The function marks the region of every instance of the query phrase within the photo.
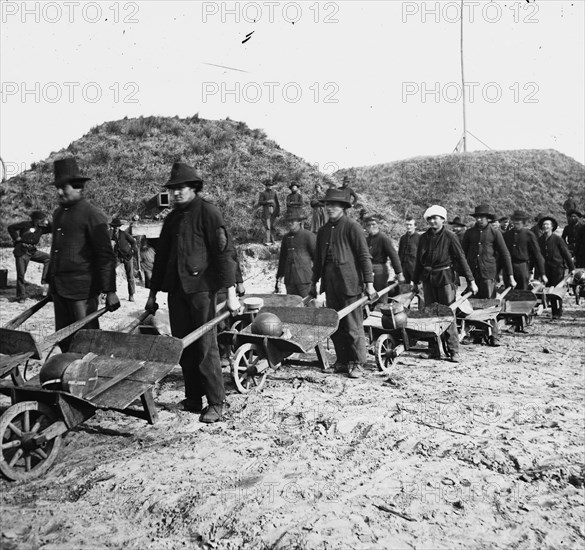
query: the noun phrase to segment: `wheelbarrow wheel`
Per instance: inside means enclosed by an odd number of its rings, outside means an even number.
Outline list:
[[[387,333],[383,333],[375,341],[374,353],[377,366],[384,372],[389,373],[396,362],[397,356],[394,350],[396,346],[396,342],[393,336]]]
[[[18,403],[8,408],[0,418],[1,449],[0,464],[0,470],[9,480],[27,480],[35,478],[45,473],[55,462],[61,446],[62,436],[58,435],[41,445],[36,444],[33,438],[39,436],[57,420],[56,416],[52,409],[45,404],[34,401],[27,401]]]
[[[232,365],[232,375],[237,388],[240,393],[247,393],[252,389],[257,390],[261,388],[265,383],[268,371],[267,366],[267,359],[263,357],[263,353],[261,347],[256,344],[250,343],[245,343],[236,350]]]

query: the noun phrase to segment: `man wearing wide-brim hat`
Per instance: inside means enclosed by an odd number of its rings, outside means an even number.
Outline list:
[[[218,208],[198,195],[204,183],[201,174],[185,163],[177,162],[172,165],[170,180],[164,185],[173,191],[174,208],[165,219],[157,245],[150,287],[150,293],[145,309],[153,309],[158,291],[167,292],[171,330],[174,337],[182,338],[215,317],[216,295],[220,288],[226,288],[227,308],[231,311],[237,311],[240,305],[236,295],[235,280],[235,264],[233,260],[233,245],[229,236],[221,213]],[[211,423],[222,420],[225,392],[219,353],[215,330],[211,330],[184,350],[180,362],[185,383],[185,399],[182,403],[185,410],[201,414],[200,422]],[[204,410],[202,398],[205,394],[208,405]]]
[[[501,232],[489,223],[496,218],[495,210],[489,205],[480,204],[471,215],[476,219],[476,224],[466,231],[461,244],[465,255],[479,289],[476,298],[485,299],[495,298],[496,292],[496,281],[500,265],[503,270],[504,275],[508,277],[509,284],[513,289],[516,285],[513,273],[510,255]],[[489,343],[494,346],[499,346],[499,331],[497,321],[493,321],[493,332]]]
[[[262,213],[261,213],[263,224],[265,231],[265,244],[268,245],[274,243],[274,224],[277,218],[280,214],[280,206],[278,196],[276,192],[273,188],[277,183],[271,178],[266,178],[263,182],[265,189],[260,192],[257,206],[262,206]]]
[[[111,237],[114,247],[114,253],[118,262],[124,265],[127,282],[129,301],[134,302],[135,286],[134,263],[133,258],[137,248],[136,239],[127,232],[121,229],[122,221],[116,217],[110,223],[111,233]]]
[[[455,279],[455,268],[465,277],[474,293],[478,290],[472,273],[464,256],[461,246],[455,234],[444,227],[447,217],[446,209],[439,205],[433,205],[425,211],[424,216],[429,226],[428,230],[420,236],[413,278],[415,289],[422,282],[425,304],[437,303],[448,306],[456,300]],[[459,342],[455,320],[442,336],[448,358],[453,362],[459,362]],[[431,352],[431,357],[439,358],[439,350],[435,347]]]
[[[555,234],[558,224],[555,218],[551,215],[545,215],[539,220],[539,225],[543,233],[538,239],[539,246],[545,262],[545,273],[548,280],[547,287],[555,286],[561,282],[565,276],[565,266],[569,268],[569,272],[573,272],[575,268],[574,263],[565,241],[559,236]],[[551,303],[552,315],[552,319],[559,319],[562,315],[562,300],[550,295],[549,299]]]
[[[17,279],[16,284],[16,298],[20,303],[25,302],[26,298],[26,292],[25,275],[30,261],[43,264],[43,270],[41,278],[41,283],[43,286],[43,294],[47,293],[49,264],[50,256],[36,248],[43,234],[51,233],[52,228],[47,216],[43,211],[33,211],[30,216],[30,220],[15,223],[8,226],[7,230],[14,243],[14,248],[13,252],[15,259]]]
[[[99,295],[106,292],[106,305],[111,312],[120,306],[116,292],[115,257],[112,249],[108,227],[108,220],[105,214],[87,201],[83,195],[85,184],[90,178],[81,175],[75,158],[69,157],[54,161],[54,184],[57,189],[59,205],[53,216],[51,258],[49,270],[49,283],[55,309],[55,328],[58,330],[98,310]],[[65,353],[69,349],[71,337],[58,344]],[[84,326],[88,329],[99,329],[98,319]]]
[[[575,255],[577,237],[580,229],[582,214],[577,208],[566,212],[568,223],[563,229],[562,238],[566,243],[572,255]]]
[[[289,230],[285,235],[281,243],[278,267],[277,271],[275,288],[278,293],[278,284],[283,281],[285,285],[287,294],[300,296],[304,298],[309,294],[315,255],[316,237],[314,233],[303,228],[304,215],[301,209],[288,209],[284,220]]]
[[[517,283],[517,289],[522,290],[529,290],[530,271],[531,262],[535,263],[537,267],[537,271],[546,285],[547,280],[544,269],[544,260],[539,248],[536,236],[526,226],[530,218],[528,214],[519,210],[515,210],[511,216],[513,227],[503,235],[504,240],[511,257],[514,278]]]
[[[313,267],[312,283],[309,296],[317,297],[317,283],[321,280],[321,291],[325,292],[327,306],[338,311],[360,299],[364,290],[372,300],[377,296],[374,288],[371,259],[364,232],[359,224],[345,215],[345,209],[351,206],[347,193],[343,190],[330,188],[323,199],[329,219],[327,223],[320,228],[317,234],[316,255]],[[358,308],[339,321],[338,329],[331,337],[335,347],[336,357],[335,372],[346,372],[352,378],[360,377],[363,371],[362,367],[366,360],[366,350],[362,308]]]
[[[302,209],[304,205],[304,201],[303,197],[300,192],[300,185],[297,181],[297,183],[292,183],[288,186],[291,192],[286,198],[286,206],[287,210],[292,208],[293,209]]]

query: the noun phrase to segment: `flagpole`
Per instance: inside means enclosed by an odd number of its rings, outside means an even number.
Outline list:
[[[461,45],[460,49],[461,53],[461,70],[462,92],[463,121],[463,135],[462,139],[463,147],[463,151],[467,153],[467,143],[466,136],[467,138],[466,121],[466,92],[465,87],[464,68],[463,45],[463,8],[464,0],[461,0]]]

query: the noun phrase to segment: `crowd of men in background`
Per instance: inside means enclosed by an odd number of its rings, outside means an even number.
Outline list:
[[[281,243],[275,289],[304,297],[325,293],[327,306],[338,311],[357,301],[365,292],[372,302],[392,280],[412,285],[426,303],[453,304],[462,277],[477,298],[495,298],[498,284],[527,290],[533,277],[553,287],[577,267],[585,267],[585,223],[572,194],[564,204],[567,220],[561,236],[557,235],[558,221],[551,215],[539,214],[530,228],[531,217],[520,209],[499,219],[491,204],[478,204],[470,214],[476,221],[469,228],[459,215],[449,222],[445,207],[432,204],[423,215],[429,227],[422,233],[417,230],[415,217],[408,217],[397,250],[389,237],[382,231],[383,217],[366,215],[361,223],[348,214],[359,200],[346,175],[338,188],[331,179],[326,190],[318,183],[309,202],[312,214],[309,229],[305,229],[304,199],[298,182],[290,183],[284,219],[288,230]],[[25,274],[30,261],[43,263],[42,289],[53,297],[56,330],[97,311],[99,297],[104,294],[106,306],[112,311],[121,306],[116,291],[116,266],[123,263],[128,285],[128,300],[135,301],[134,257],[139,253],[146,287],[151,291],[144,309],[153,310],[158,292],[167,292],[172,335],[182,338],[214,317],[218,292],[224,292],[228,310],[235,312],[241,307],[237,296],[245,292],[234,245],[218,208],[200,196],[204,182],[200,173],[184,163],[174,163],[166,186],[174,197],[174,208],[166,218],[155,249],[145,238],[139,242],[125,230],[119,217],[108,222],[106,215],[84,198],[84,188],[89,178],[82,175],[75,159],[71,157],[54,161],[54,183],[60,204],[50,220],[44,212],[34,211],[30,220],[8,226],[13,241],[17,276],[17,300],[26,300]],[[199,413],[201,422],[212,423],[221,420],[225,396],[219,351],[214,330],[185,349],[181,361],[185,383],[184,410]],[[366,356],[362,309],[357,309],[340,320],[337,332],[332,335],[336,358],[333,370],[355,379],[362,375]],[[275,224],[281,210],[274,179],[266,179],[258,200],[267,246],[275,242]],[[449,360],[459,362],[459,343],[454,322],[443,337]],[[42,234],[52,233],[51,255],[37,250]],[[552,318],[562,317],[562,301],[552,301]],[[492,345],[499,346],[498,326],[494,323]],[[86,328],[100,328],[97,319]],[[66,351],[71,343],[66,340],[60,347]]]

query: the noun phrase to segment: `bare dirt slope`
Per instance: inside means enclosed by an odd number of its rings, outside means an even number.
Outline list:
[[[404,354],[389,385],[371,362],[366,377],[353,381],[341,375],[326,375],[310,364],[286,365],[271,374],[262,392],[240,396],[226,371],[228,404],[225,422],[207,427],[198,422],[197,416],[172,408],[182,397],[182,377],[177,369],[155,389],[161,419],[154,425],[112,412],[103,412],[67,434],[57,464],[41,479],[28,482],[1,481],[2,549],[145,549],[330,548],[334,549],[443,548],[582,548],[584,544],[584,339],[585,309],[568,302],[563,320],[551,322],[548,311],[524,335],[503,331],[503,347],[466,346],[460,366]],[[124,302],[120,311],[103,318],[102,327],[111,328],[130,322],[146,300],[146,290],[139,287],[137,303]],[[273,277],[259,261],[249,275],[248,291],[272,291]],[[26,328],[37,335],[52,333],[52,312],[47,308],[31,319]],[[24,308],[9,301],[13,288],[0,294],[2,324]],[[2,266],[11,269],[10,280],[15,283],[9,251],[3,251]],[[39,281],[34,265],[29,280]]]

